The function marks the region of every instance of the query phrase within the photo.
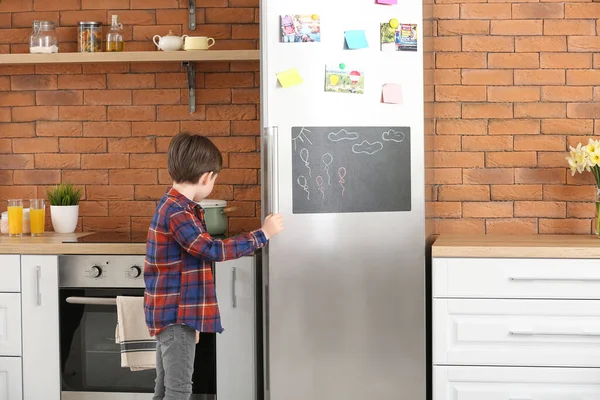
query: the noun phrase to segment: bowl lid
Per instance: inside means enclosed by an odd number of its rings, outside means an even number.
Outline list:
[[[199,203],[201,207],[206,209],[209,208],[222,208],[226,207],[227,203],[225,200],[207,199],[203,200]]]

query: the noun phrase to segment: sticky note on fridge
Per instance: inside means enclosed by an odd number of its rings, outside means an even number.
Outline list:
[[[392,83],[383,85],[382,93],[383,103],[394,104],[402,104],[403,99],[402,96],[402,88],[400,84],[390,84]]]
[[[368,44],[364,30],[354,30],[350,31],[345,31],[345,39],[348,49],[356,49],[369,48]]]
[[[277,74],[277,78],[279,82],[283,88],[287,88],[303,83],[303,79],[296,68],[292,68]]]
[[[397,4],[397,0],[376,0],[376,3],[379,4],[393,5]]]

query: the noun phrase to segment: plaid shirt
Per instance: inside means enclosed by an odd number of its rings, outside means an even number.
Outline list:
[[[267,240],[261,229],[256,231],[225,240],[214,239],[208,234],[204,220],[204,210],[197,204],[191,201],[171,187],[160,200],[149,229],[144,270],[145,289],[144,298],[144,305],[146,321],[151,337],[173,324],[185,324],[201,332],[223,332],[222,328],[211,267],[213,262],[225,261],[251,254],[266,244]]]

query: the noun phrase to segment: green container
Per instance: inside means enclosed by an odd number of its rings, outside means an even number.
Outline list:
[[[200,206],[205,210],[205,220],[208,232],[211,236],[223,235],[227,230],[227,218],[224,212],[227,202],[223,200],[204,200],[200,202]]]

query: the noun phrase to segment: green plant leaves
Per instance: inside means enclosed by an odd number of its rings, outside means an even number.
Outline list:
[[[76,188],[71,184],[62,184],[47,190],[47,194],[48,200],[52,206],[67,206],[78,205],[81,197],[81,189]]]

